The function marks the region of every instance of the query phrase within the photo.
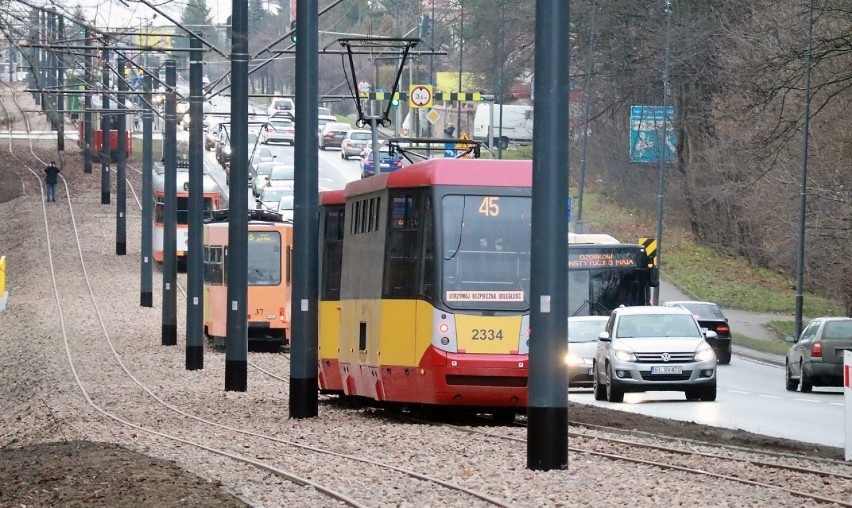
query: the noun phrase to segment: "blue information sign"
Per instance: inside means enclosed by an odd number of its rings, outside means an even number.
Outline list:
[[[445,143],[444,146],[444,157],[447,158],[453,158],[457,156],[457,151],[455,148],[455,143]]]
[[[660,152],[663,151],[667,163],[676,161],[675,153],[676,137],[673,128],[674,107],[670,105],[665,113],[662,107],[654,106],[632,106],[630,120],[630,162],[639,163],[659,162]],[[659,139],[662,133],[665,124],[665,143],[660,143]]]

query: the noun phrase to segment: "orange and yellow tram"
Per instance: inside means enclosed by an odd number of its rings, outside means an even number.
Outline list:
[[[279,214],[262,210],[251,210],[248,225],[248,281],[247,318],[248,340],[250,345],[282,346],[289,343],[291,322],[293,231],[291,223],[283,220]],[[206,336],[213,341],[214,346],[224,346],[227,333],[227,284],[228,228],[227,214],[223,212],[204,224],[203,244],[204,330]]]

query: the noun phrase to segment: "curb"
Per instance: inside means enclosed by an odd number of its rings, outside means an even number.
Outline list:
[[[737,356],[745,358],[762,363],[780,367],[784,367],[786,363],[786,359],[785,356],[750,349],[740,346],[732,345],[732,352]]]

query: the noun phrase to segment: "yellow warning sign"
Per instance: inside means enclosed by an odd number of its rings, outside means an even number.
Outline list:
[[[456,149],[459,153],[471,149],[474,145],[471,143],[458,142],[455,146]],[[460,139],[465,140],[470,140],[470,136],[466,131],[462,131],[461,136],[460,134]],[[466,153],[458,158],[471,158],[471,153]]]
[[[650,238],[640,237],[639,240],[640,245],[644,246],[646,254],[648,257],[649,264],[649,268],[657,265],[657,242],[655,238]]]

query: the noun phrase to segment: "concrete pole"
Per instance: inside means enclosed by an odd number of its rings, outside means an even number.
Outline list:
[[[197,37],[191,37],[190,44],[191,51],[189,56],[190,82],[189,112],[190,116],[189,162],[188,233],[187,270],[188,293],[186,327],[186,357],[185,366],[187,370],[197,370],[203,368],[204,335],[203,330],[203,211],[203,175],[204,171],[203,128],[203,70],[201,42]]]
[[[102,141],[101,160],[102,164],[101,193],[101,204],[110,204],[110,164],[111,160],[110,143],[111,122],[109,112],[109,94],[110,90],[109,69],[109,51],[105,45],[102,50],[102,81],[103,87],[101,121]]]
[[[166,82],[165,123],[163,138],[164,158],[164,215],[163,262],[162,345],[169,346],[176,345],[177,341],[176,306],[176,279],[177,265],[176,238],[177,220],[176,173],[177,169],[176,150],[176,63],[173,58],[165,61]]]
[[[125,93],[128,88],[126,80],[124,79],[125,59],[119,55],[117,61],[118,81],[117,85],[118,93],[118,118],[117,135],[118,139],[117,146],[117,168],[116,191],[117,198],[116,215],[116,255],[126,255],[126,147],[126,114]]]
[[[84,173],[92,173],[92,110],[92,95],[90,91],[94,88],[94,81],[92,78],[94,72],[93,51],[90,47],[94,45],[94,40],[91,36],[90,27],[85,27],[85,39],[87,48],[85,50],[85,84],[86,90],[84,94],[83,138],[84,144]]]
[[[153,255],[152,241],[153,225],[153,163],[152,150],[153,112],[151,108],[152,94],[152,79],[146,67],[143,78],[144,96],[144,110],[142,114],[143,128],[143,152],[142,171],[143,185],[141,239],[141,259],[140,306],[145,307],[153,307],[153,269],[152,265]]]

